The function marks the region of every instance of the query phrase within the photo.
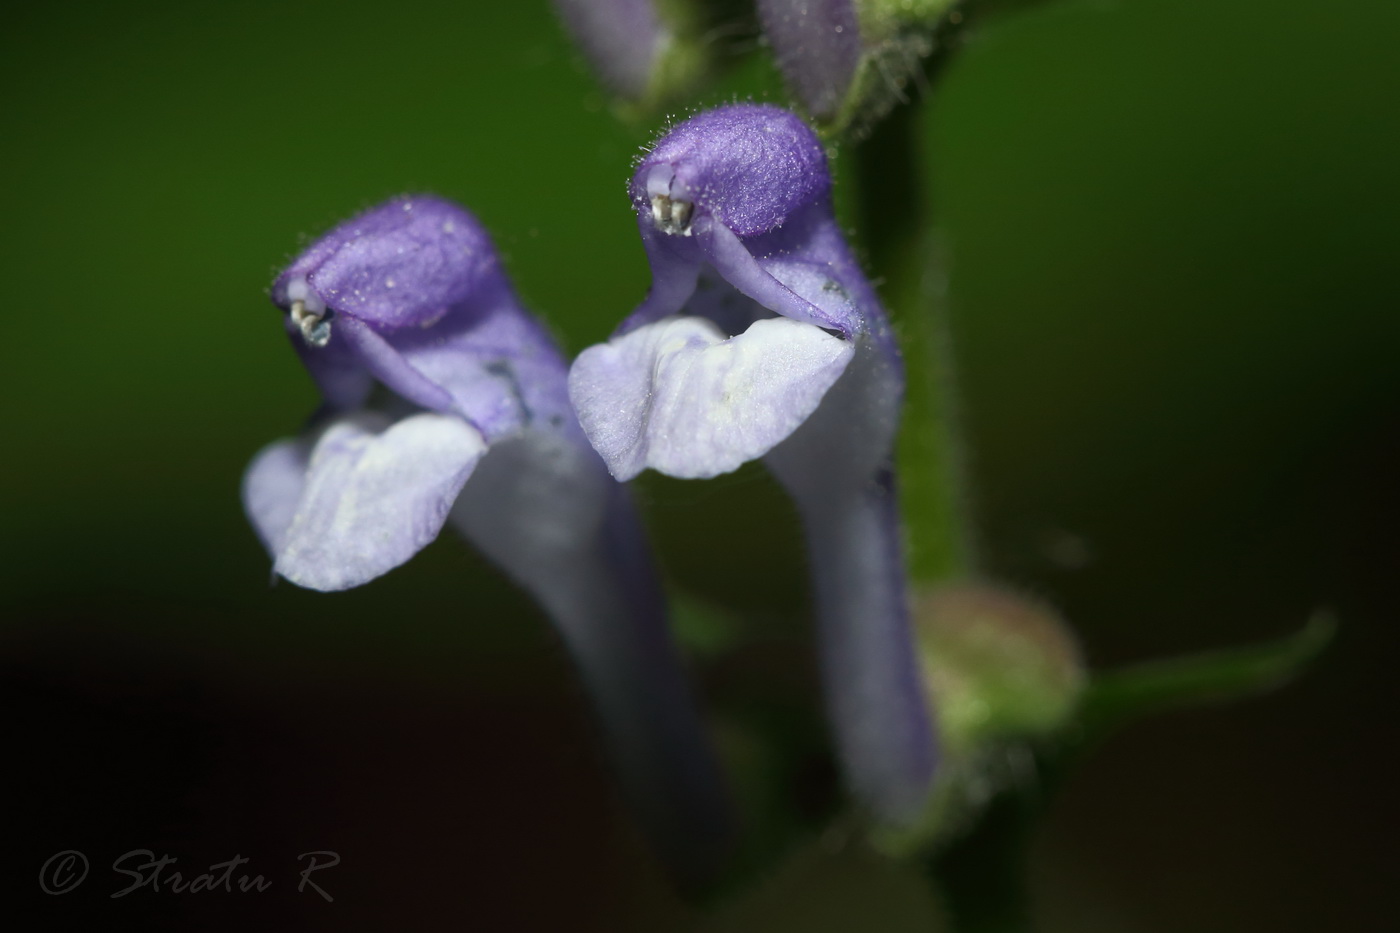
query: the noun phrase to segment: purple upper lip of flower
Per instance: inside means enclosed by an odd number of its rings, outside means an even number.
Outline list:
[[[650,216],[655,197],[693,204],[698,215],[709,215],[739,237],[750,237],[774,230],[808,204],[825,201],[830,195],[830,181],[823,147],[813,132],[794,114],[772,105],[738,105],[706,111],[673,128],[638,164],[629,189],[638,213]]]
[[[443,198],[420,195],[396,198],[335,227],[299,256],[275,281],[270,296],[288,314],[286,328],[301,357],[332,409],[351,410],[362,405],[375,379],[418,408],[461,415],[491,441],[539,419],[569,431],[575,425],[561,374],[567,367],[544,328],[519,305],[486,232],[470,213]]]
[[[487,279],[499,273],[495,252],[479,223],[462,208],[437,197],[422,195],[396,198],[339,225],[322,236],[277,278],[271,291],[274,303],[288,311],[296,299],[307,300],[385,330],[430,325],[452,307],[477,291]]]
[[[703,112],[670,130],[637,164],[629,190],[653,273],[653,286],[645,301],[618,328],[620,334],[681,311],[697,313],[688,305],[705,270],[766,311],[849,336],[884,327],[879,303],[844,240],[831,209],[831,184],[824,148],[810,128],[791,112],[769,105],[740,104]]]

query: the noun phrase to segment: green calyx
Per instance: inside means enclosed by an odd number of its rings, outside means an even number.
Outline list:
[[[916,597],[913,613],[921,664],[941,733],[945,756],[963,757],[985,743],[1050,734],[1065,723],[1074,710],[1085,684],[1084,666],[1072,634],[1052,609],[1009,591],[984,584],[951,584],[930,589]]]
[[[854,0],[861,37],[862,52],[844,101],[835,114],[820,128],[829,135],[863,136],[885,115],[898,104],[908,100],[911,88],[926,59],[938,48],[942,33],[961,20],[960,0]]]

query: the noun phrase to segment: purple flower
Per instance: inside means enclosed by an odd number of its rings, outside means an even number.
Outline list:
[[[326,400],[325,411],[307,437],[272,445],[253,462],[245,481],[245,501],[257,532],[275,557],[275,572],[300,585],[324,591],[358,586],[406,561],[438,534],[475,467],[491,445],[515,435],[568,452],[576,429],[561,377],[564,364],[542,327],[520,308],[484,231],[467,212],[438,198],[397,198],[333,229],[298,258],[273,284],[272,301],[287,312],[286,330]],[[588,475],[586,458],[578,454],[579,500],[602,502],[607,484]],[[365,405],[375,382],[390,390],[383,404]]]
[[[272,301],[286,312],[285,328],[323,395],[324,405],[303,437],[277,442],[256,455],[243,480],[244,505],[280,576],[312,589],[337,590],[358,586],[410,559],[450,522],[536,598],[555,621],[593,698],[602,730],[633,804],[674,868],[691,879],[712,872],[728,840],[730,819],[722,781],[666,627],[665,606],[643,534],[625,489],[612,480],[578,427],[566,393],[567,366],[542,326],[520,306],[485,231],[467,211],[441,199],[419,196],[394,199],[333,228],[299,257],[273,284]]]
[[[640,164],[630,187],[640,230],[653,270],[652,291],[609,344],[587,349],[573,366],[569,388],[586,433],[618,479],[630,479],[648,466],[678,477],[705,478],[727,472],[768,452],[808,418],[854,357],[856,335],[869,329],[864,310],[879,306],[846,247],[829,208],[830,183],[822,147],[810,131],[794,115],[774,107],[736,106],[705,112],[673,129]]]
[[[903,368],[883,311],[834,221],[824,151],[811,129],[789,112],[770,106],[738,105],[705,112],[672,129],[638,165],[630,190],[654,278],[649,294],[608,343],[584,350],[570,371],[570,394],[586,434],[617,479],[629,479],[649,467],[679,478],[711,478],[762,456],[802,511],[813,569],[828,701],[838,750],[851,787],[881,819],[898,824],[913,821],[924,803],[936,758],[935,739],[911,641],[891,457],[903,390]]]

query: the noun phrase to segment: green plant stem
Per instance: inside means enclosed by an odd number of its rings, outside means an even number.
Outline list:
[[[968,576],[973,569],[973,549],[953,379],[953,366],[936,227],[919,146],[919,107],[904,106],[892,112],[854,152],[860,238],[897,333],[907,369],[905,405],[897,455],[910,580],[918,585]]]
[[[956,392],[941,247],[921,139],[922,106],[905,105],[892,112],[854,152],[857,220],[863,246],[895,328],[906,366],[906,393],[897,456],[910,583],[926,585],[972,576],[975,558]],[[1024,845],[1038,804],[1014,790],[998,796],[975,830],[921,861],[956,933],[1020,933],[1029,929],[1028,903],[1024,891]],[[929,78],[942,66],[931,66]]]
[[[1028,840],[1042,810],[1041,795],[1031,788],[1011,788],[998,795],[979,818],[976,828],[922,862],[941,903],[953,933],[1027,933],[1031,928],[1029,898],[1025,886],[1025,862]]]

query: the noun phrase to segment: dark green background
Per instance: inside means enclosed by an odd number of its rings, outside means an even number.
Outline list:
[[[400,3],[34,4],[9,12],[0,41],[3,458],[0,462],[0,681],[10,827],[0,885],[26,929],[120,928],[139,921],[178,928],[371,929],[930,930],[930,906],[912,874],[879,866],[830,833],[767,881],[696,920],[668,891],[614,802],[565,661],[541,615],[465,546],[446,538],[409,565],[360,590],[328,597],[268,583],[269,562],[243,520],[236,491],[243,466],[259,446],[295,431],[316,402],[264,294],[272,275],[311,237],[350,213],[401,191],[433,191],[467,203],[494,234],[520,290],[573,352],[600,339],[642,297],[649,279],[624,192],[631,158],[654,129],[618,123],[542,3]],[[949,295],[987,568],[1063,608],[1098,666],[1287,634],[1320,604],[1339,612],[1339,643],[1303,681],[1266,699],[1155,720],[1116,739],[1065,788],[1031,856],[1035,910],[1044,931],[1302,931],[1376,928],[1391,909],[1398,872],[1392,753],[1400,520],[1400,321],[1395,294],[1400,152],[1400,16],[1380,2],[1071,0],[996,19],[975,35],[928,98],[928,151],[949,250]],[[739,659],[700,665],[721,719],[762,682],[787,698],[801,734],[811,693],[797,533],[789,508],[757,469],[707,484],[646,480],[640,490],[672,579],[743,614],[750,644]],[[136,847],[170,853],[195,872],[239,853],[275,882],[265,896],[111,894],[126,881],[107,866]],[[72,895],[45,897],[34,882],[44,858],[67,847],[87,852],[94,874]],[[298,853],[332,848],[345,861],[323,877],[335,903],[294,894]],[[707,99],[782,98],[766,65],[750,62]],[[794,798],[829,782],[821,760],[785,778]],[[727,724],[730,745],[772,743]]]

